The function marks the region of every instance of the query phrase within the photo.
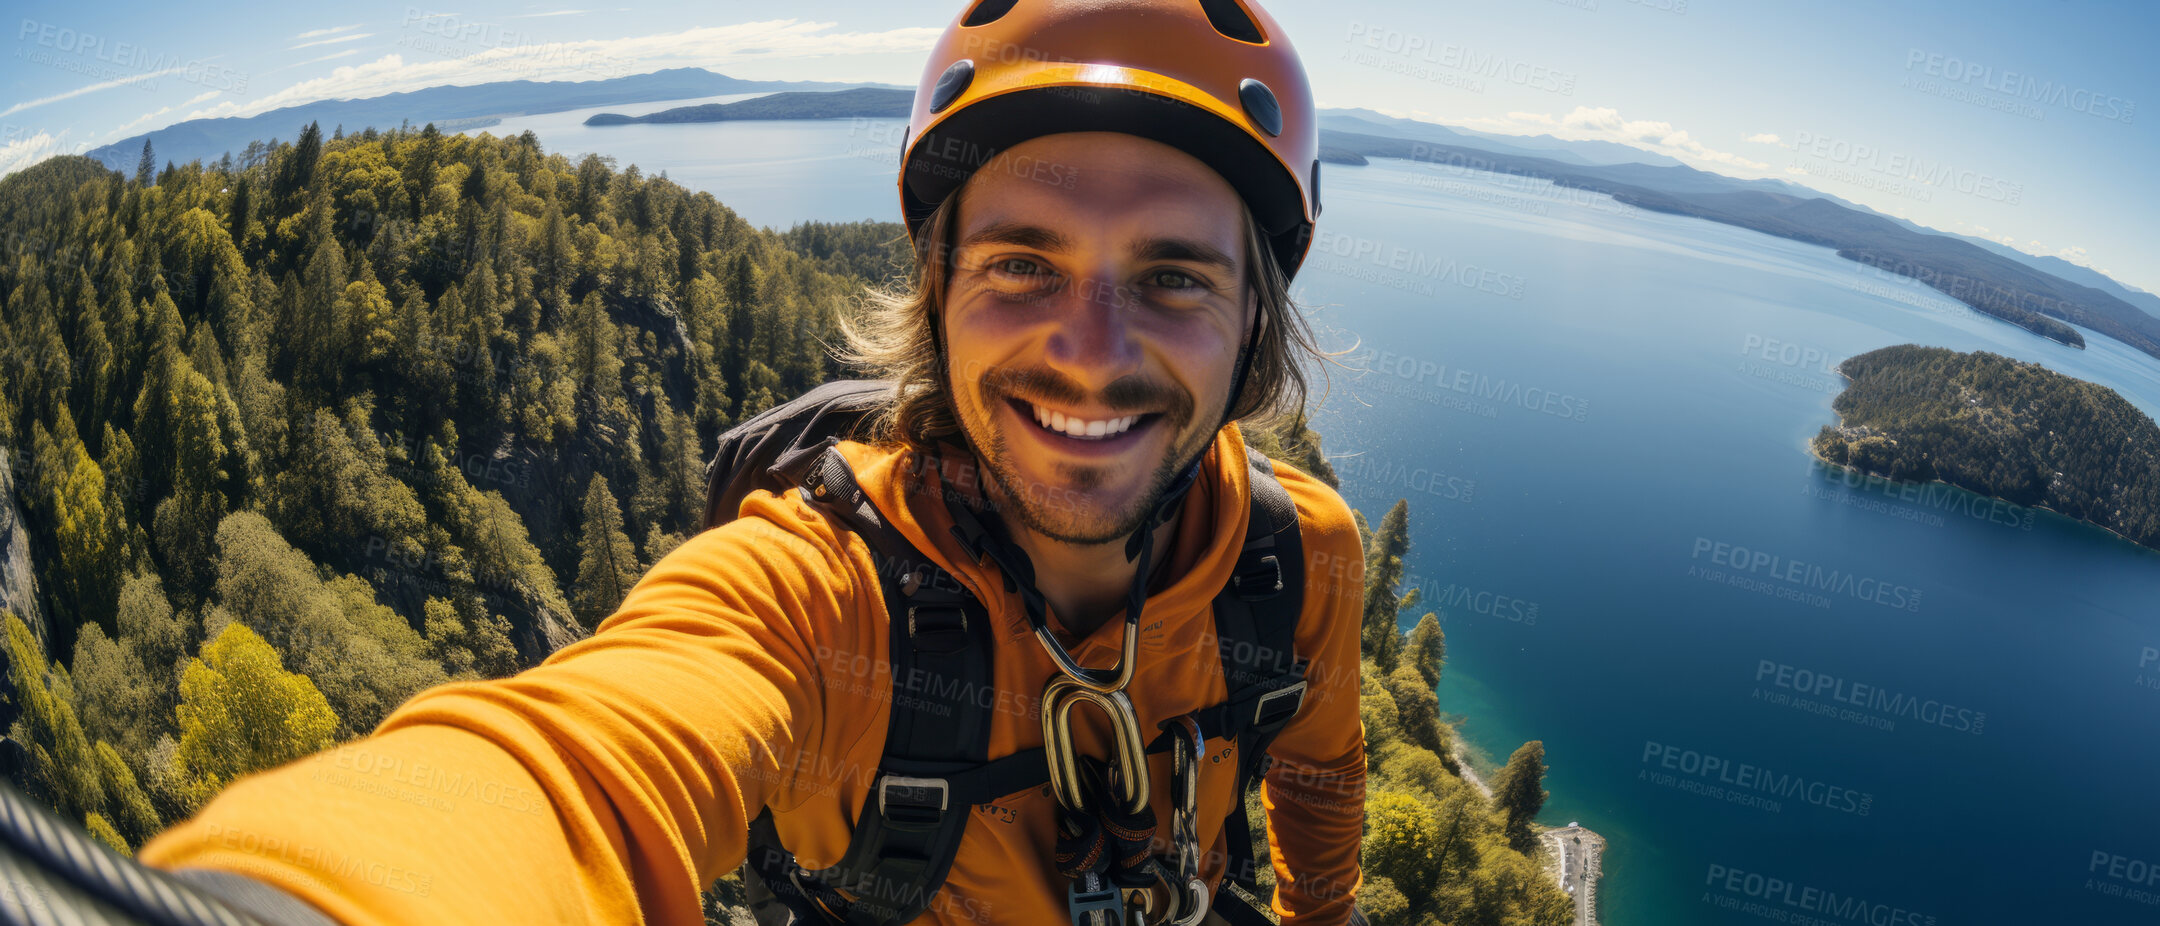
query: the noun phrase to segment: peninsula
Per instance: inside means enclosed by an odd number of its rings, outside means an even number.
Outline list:
[[[789,120],[845,118],[909,118],[913,91],[875,88],[858,88],[838,91],[786,91],[725,104],[705,104],[672,108],[640,116],[631,116],[615,113],[599,113],[588,118],[584,124],[594,126],[637,124],[673,124],[749,120]]]
[[[1812,441],[1813,452],[1826,462],[1901,481],[1938,481],[2028,507],[2042,507],[2100,526],[2148,548],[2160,549],[2160,425],[2110,388],[2068,377],[2039,365],[1985,352],[1961,353],[1944,348],[1898,345],[1856,355],[1838,366],[1848,385],[1832,404],[1842,421],[1824,427]]]

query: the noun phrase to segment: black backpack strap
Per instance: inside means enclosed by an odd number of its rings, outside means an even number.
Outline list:
[[[758,873],[773,900],[808,921],[863,925],[909,923],[928,907],[947,877],[975,805],[1047,783],[1049,770],[1041,748],[986,761],[990,726],[997,700],[991,659],[994,647],[987,610],[952,576],[913,547],[864,495],[844,457],[829,445],[799,465],[803,497],[861,536],[870,548],[889,619],[889,656],[892,696],[884,756],[843,857],[830,868],[807,872],[781,847],[767,810],[753,829],[747,866]]]
[[[734,519],[743,498],[760,489],[779,493],[800,485],[800,466],[833,441],[853,436],[871,414],[891,400],[891,383],[883,380],[838,380],[819,385],[800,396],[765,411],[723,433],[707,466],[705,515],[700,528],[710,528]]]
[[[1225,879],[1251,891],[1256,887],[1256,866],[1243,794],[1265,773],[1271,740],[1303,706],[1307,661],[1295,655],[1295,634],[1304,601],[1305,569],[1298,515],[1291,497],[1274,475],[1270,460],[1258,451],[1248,450],[1251,511],[1246,540],[1230,581],[1213,601],[1218,647],[1226,693],[1225,703],[1201,712],[1202,731],[1206,736],[1235,738],[1238,743],[1239,767],[1232,810],[1225,823],[1228,854]]]

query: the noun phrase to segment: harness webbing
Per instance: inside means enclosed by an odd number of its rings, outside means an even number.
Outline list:
[[[745,879],[761,923],[901,924],[929,909],[946,879],[974,806],[1045,784],[1050,774],[1040,747],[988,761],[986,751],[994,696],[973,696],[993,683],[991,624],[985,607],[894,528],[860,489],[845,459],[829,441],[818,449],[789,454],[770,468],[775,475],[796,478],[804,498],[862,537],[871,550],[890,622],[889,657],[894,688],[884,756],[845,853],[831,868],[806,872],[782,845],[769,809],[754,821],[746,867],[758,877]],[[1301,707],[1306,663],[1295,656],[1294,635],[1303,600],[1304,563],[1295,507],[1264,455],[1250,452],[1251,522],[1231,579],[1212,604],[1226,700],[1195,713],[1210,740],[1233,739],[1238,743],[1238,798],[1226,823],[1228,854],[1225,881],[1252,891],[1257,871],[1242,794],[1265,771],[1267,744]],[[958,505],[956,534],[978,552],[985,533],[997,529]],[[1006,578],[1024,597],[1035,589],[1025,563],[1013,563],[1023,573]],[[1234,901],[1216,906],[1233,923],[1253,912]],[[1150,753],[1169,749],[1173,741],[1167,732],[1147,746]],[[1236,895],[1219,889],[1218,900]]]

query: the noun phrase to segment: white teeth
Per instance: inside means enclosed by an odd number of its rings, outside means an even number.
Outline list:
[[[1048,430],[1060,432],[1072,437],[1084,439],[1098,439],[1123,433],[1136,423],[1139,416],[1135,415],[1102,420],[1088,421],[1036,406],[1034,410],[1039,425]]]

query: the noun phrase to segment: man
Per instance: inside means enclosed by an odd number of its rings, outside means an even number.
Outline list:
[[[930,922],[1065,923],[1138,904],[1134,874],[1181,850],[1210,896],[1233,858],[1239,740],[1190,720],[1237,696],[1220,667],[1215,620],[1247,554],[1261,490],[1277,483],[1294,508],[1297,558],[1270,568],[1303,570],[1293,638],[1302,686],[1267,689],[1259,712],[1291,693],[1295,715],[1273,719],[1264,797],[1277,914],[1297,925],[1349,922],[1357,884],[1365,765],[1357,702],[1361,547],[1347,507],[1331,489],[1287,466],[1250,464],[1236,420],[1302,405],[1301,355],[1311,344],[1286,292],[1318,213],[1316,127],[1306,78],[1278,25],[1254,5],[1228,0],[980,0],[947,29],[917,94],[900,187],[919,262],[912,290],[876,297],[852,333],[853,359],[893,380],[892,403],[871,439],[838,444],[832,479],[798,491],[751,493],[730,521],[691,539],[654,566],[596,633],[513,678],[444,685],[413,697],[366,739],[237,782],[196,816],[143,847],[141,860],[163,869],[222,869],[283,890],[342,923],[703,923],[697,891],[749,859],[762,921]],[[1025,758],[1051,779],[967,797],[961,775],[896,775],[890,726],[902,707],[919,719],[956,705],[981,728],[937,730],[989,764]],[[955,821],[956,851],[916,859],[913,899],[871,906],[882,885],[802,883],[863,855],[862,840],[928,793],[926,820]],[[969,605],[968,644],[994,670],[987,686],[916,687],[895,661],[928,616],[907,602],[924,574]],[[1170,883],[1145,919],[1198,921],[1202,909]],[[896,593],[883,544],[897,541],[927,563]],[[1132,729],[1173,747],[1141,756],[1117,735]],[[1190,764],[1177,754],[1179,730],[1198,734]]]

